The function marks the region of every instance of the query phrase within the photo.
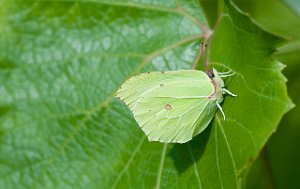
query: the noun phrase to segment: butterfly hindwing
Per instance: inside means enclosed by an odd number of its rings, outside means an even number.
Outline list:
[[[148,115],[135,113],[135,118],[139,124],[142,129],[148,137],[150,141],[171,142],[183,143],[191,139],[193,135],[196,125],[198,119],[208,106],[210,101],[203,99],[198,100],[194,99],[188,99],[172,100],[162,99],[160,103],[154,104],[149,107],[149,102],[154,100],[151,98],[143,98],[137,105],[136,109],[149,109],[152,111]]]

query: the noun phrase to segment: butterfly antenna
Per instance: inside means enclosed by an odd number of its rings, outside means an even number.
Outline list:
[[[208,67],[206,59],[206,50],[207,44],[204,44],[202,41],[201,45],[200,49],[201,47],[201,50],[202,58],[204,66],[206,73],[208,71]]]
[[[202,42],[201,45],[201,50],[202,58],[206,74],[212,79],[213,77],[214,79],[214,75],[213,70],[208,68],[208,64],[206,56],[206,52],[207,44],[206,44]]]
[[[201,44],[200,42],[200,47],[198,51],[194,62],[192,66],[192,69],[196,69],[197,66],[202,55],[202,47],[203,41]]]

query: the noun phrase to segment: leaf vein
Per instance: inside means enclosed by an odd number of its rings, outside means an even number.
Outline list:
[[[126,172],[131,164],[135,156],[140,149],[145,140],[145,135],[143,135],[141,139],[131,155],[129,159],[126,164],[118,175],[111,187],[111,189],[114,189],[115,188],[122,177]]]
[[[218,175],[221,185],[222,189],[224,188],[223,185],[223,183],[222,178],[220,172],[221,174],[220,169],[219,160],[219,156],[218,149],[219,151],[218,147],[219,149],[218,145],[218,141],[217,136],[218,138],[217,129],[217,125],[215,128],[215,138],[216,152],[216,163],[217,167]]]
[[[232,164],[234,169],[234,173],[236,185],[236,188],[239,188],[237,177],[237,170],[235,165],[234,160],[233,154],[231,148],[227,139],[227,137],[222,127],[220,120],[218,116],[216,116],[216,118],[219,124],[219,127],[216,128],[220,128],[224,137],[227,149],[228,149],[229,155],[232,162]]]
[[[188,144],[189,152],[190,152],[192,159],[194,163],[193,162],[194,166],[194,170],[199,186],[199,188],[202,189],[200,177],[197,167],[195,159],[189,143]]]
[[[157,178],[156,183],[155,189],[160,189],[160,183],[162,175],[163,168],[166,155],[167,145],[169,144],[165,143],[162,150],[161,159],[159,166]]]

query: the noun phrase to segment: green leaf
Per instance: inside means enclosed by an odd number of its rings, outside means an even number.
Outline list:
[[[6,188],[161,188],[240,188],[250,161],[256,156],[268,138],[275,129],[281,117],[291,106],[285,87],[285,80],[281,73],[282,65],[270,57],[279,39],[265,32],[252,23],[249,18],[241,14],[227,0],[224,6],[224,12],[213,32],[209,56],[213,66],[221,70],[232,69],[237,74],[226,80],[226,86],[231,91],[238,94],[237,98],[226,97],[222,106],[229,120],[223,121],[219,111],[207,130],[189,143],[178,145],[149,143],[137,125],[128,109],[112,96],[125,80],[131,76],[145,71],[190,69],[195,58],[201,40],[208,36],[209,30],[197,0],[189,1],[150,0],[114,1],[103,0],[85,1],[1,1],[0,34],[0,137],[0,185]]]
[[[208,23],[211,28],[213,28],[218,19],[218,0],[208,0],[210,1],[204,0],[199,0],[199,2],[201,5],[204,13],[205,13]]]
[[[295,12],[291,11],[291,7],[296,7],[298,6],[286,6],[289,4],[285,3],[292,0],[263,0],[265,1],[253,0],[244,1],[242,0],[233,0],[241,9],[249,14],[260,26],[264,28],[268,31],[276,34],[282,36],[288,37],[294,39],[299,37],[300,28],[299,15],[295,14]],[[295,0],[294,3],[295,5],[300,2]]]
[[[279,126],[278,130],[270,139],[264,149],[263,154],[255,161],[254,165],[249,172],[247,179],[247,188],[251,189],[254,188],[258,189],[275,188],[283,188],[296,189],[300,188],[300,183],[298,178],[300,174],[300,164],[298,163],[300,158],[299,146],[300,140],[300,129],[299,125],[300,119],[299,115],[300,113],[300,99],[299,95],[300,85],[300,78],[299,74],[300,64],[289,64],[284,72],[288,79],[288,91],[296,106],[294,109],[284,116]]]
[[[245,2],[246,1],[235,0],[239,7],[250,14],[260,25],[269,31],[283,36],[288,39],[287,44],[279,48],[275,55],[277,58],[285,64],[287,64],[287,68],[285,68],[284,73],[288,79],[288,91],[296,105],[295,109],[285,115],[279,126],[278,131],[271,137],[260,156],[255,162],[249,173],[247,180],[247,188],[251,189],[254,188],[261,189],[272,188],[288,188],[293,189],[300,188],[300,183],[298,179],[300,167],[299,161],[300,155],[298,148],[300,141],[299,117],[300,109],[299,107],[300,103],[299,93],[300,87],[299,83],[300,55],[300,27],[299,23],[300,15],[300,1],[290,0],[269,0],[265,1],[253,0]],[[265,11],[267,6],[269,11]]]
[[[233,0],[242,10],[246,12],[262,27],[268,31],[275,34],[286,38],[288,43],[282,47],[277,50],[279,51],[275,54],[278,59],[286,64],[295,64],[299,63],[300,57],[300,20],[300,0],[266,0],[262,1],[258,0],[250,0],[246,1],[240,0]]]

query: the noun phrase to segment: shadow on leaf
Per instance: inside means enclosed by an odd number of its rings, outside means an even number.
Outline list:
[[[171,149],[169,154],[168,154],[173,160],[176,169],[179,173],[180,174],[187,170],[187,169],[195,163],[199,161],[202,156],[204,152],[210,135],[211,129],[211,123],[203,132],[195,137],[190,141],[186,143],[182,144],[174,144]]]

